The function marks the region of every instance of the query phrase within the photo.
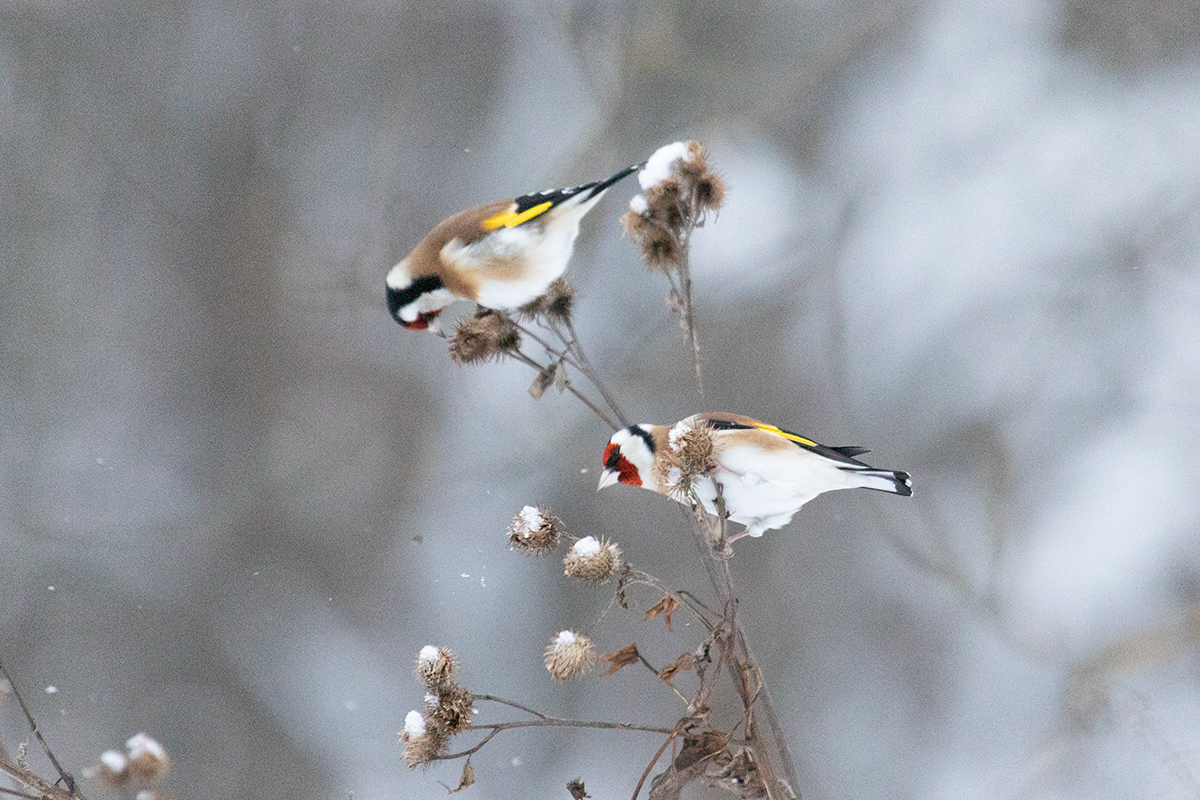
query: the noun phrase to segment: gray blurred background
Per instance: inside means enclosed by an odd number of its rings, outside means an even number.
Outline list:
[[[739,545],[732,565],[747,623],[810,798],[1176,798],[1200,796],[1200,468],[1200,4],[1195,0],[1075,0],[320,3],[0,2],[0,651],[61,759],[76,771],[141,729],[161,740],[174,760],[168,784],[179,798],[440,798],[459,765],[409,773],[395,734],[423,692],[409,673],[422,644],[454,647],[467,688],[513,698],[555,715],[671,726],[683,706],[644,671],[553,685],[540,652],[558,629],[586,630],[606,652],[632,641],[662,664],[699,642],[692,628],[640,622],[642,610],[603,612],[611,593],[566,583],[558,560],[530,560],[505,550],[503,529],[525,503],[548,504],[576,534],[613,536],[636,565],[679,587],[704,589],[704,579],[674,503],[628,487],[593,492],[607,428],[568,396],[528,397],[531,370],[512,362],[456,369],[437,337],[402,330],[386,314],[383,274],[438,220],[469,205],[606,176],[676,138],[700,138],[730,185],[726,208],[693,242],[707,394],[697,395],[683,334],[617,221],[635,186],[621,183],[585,221],[572,266],[583,343],[631,417],[666,423],[705,408],[741,411],[834,444],[871,446],[870,464],[912,471],[915,498],[841,492],[812,502],[788,528]],[[503,734],[476,755],[476,798],[557,797],[580,775],[595,798],[627,798],[660,739],[648,734],[530,730]],[[0,738],[10,749],[27,733],[12,702],[0,704]],[[516,717],[488,707],[481,721]]]

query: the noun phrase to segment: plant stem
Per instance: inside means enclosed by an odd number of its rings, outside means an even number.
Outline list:
[[[641,731],[672,735],[676,733],[676,729],[647,726],[641,726],[625,723],[568,720],[546,717],[542,717],[536,720],[530,720],[488,724],[470,725],[466,731],[489,730],[489,734],[481,741],[471,748],[456,753],[432,756],[429,760],[450,760],[471,755],[476,752],[501,731],[529,727],[561,727]]]

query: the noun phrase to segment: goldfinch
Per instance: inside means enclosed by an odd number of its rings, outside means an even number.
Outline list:
[[[583,216],[597,204],[609,187],[644,166],[644,162],[621,171],[607,179],[569,188],[543,191],[466,210],[441,222],[402,260],[389,270],[386,280],[388,304],[392,316],[404,327],[418,330],[428,328],[439,313],[456,299],[470,300],[494,310],[513,310],[541,296],[550,284],[565,272]]]
[[[854,457],[869,451],[858,447],[826,447],[804,437],[748,417],[727,413],[708,413],[691,416],[673,426],[644,424],[633,425],[614,433],[605,449],[598,491],[617,482],[647,488],[686,503],[689,488],[709,513],[715,514],[716,482],[719,486],[729,520],[745,525],[745,531],[730,537],[731,541],[746,535],[758,537],[768,530],[784,527],[804,504],[826,491],[854,488],[869,488],[911,497],[911,477],[905,472],[874,469]]]

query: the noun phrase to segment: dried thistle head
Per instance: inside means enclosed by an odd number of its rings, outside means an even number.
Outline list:
[[[444,753],[448,744],[448,737],[433,726],[427,725],[425,717],[420,712],[413,710],[406,715],[404,727],[400,734],[400,739],[406,745],[404,755],[407,766],[411,769],[421,766],[427,767],[433,758]]]
[[[472,696],[466,689],[454,683],[449,683],[442,686],[439,694],[426,693],[424,719],[428,729],[436,729],[448,737],[462,732],[469,727],[473,715]]]
[[[517,351],[520,346],[520,333],[515,323],[505,315],[490,309],[480,308],[474,315],[459,323],[451,339],[450,354],[455,363],[460,365],[480,363]]]
[[[639,246],[647,266],[653,269],[669,273],[677,266],[679,251],[676,238],[674,233],[649,215],[645,196],[636,195],[630,204],[630,209],[622,215],[621,222],[630,238]]]
[[[448,648],[426,645],[419,652],[414,671],[415,678],[434,694],[438,694],[442,687],[453,684],[453,674],[458,666],[458,661],[453,651]]]
[[[544,314],[552,320],[564,322],[569,320],[573,309],[575,298],[574,288],[563,275],[552,282],[543,296],[546,301]]]
[[[668,177],[645,190],[644,196],[647,207],[647,214],[650,219],[677,233],[682,231],[690,216],[691,210],[688,201],[690,195],[675,172]]]
[[[132,779],[141,782],[149,782],[157,779],[166,774],[170,765],[170,760],[165,750],[161,744],[142,731],[126,741],[126,752],[128,760],[127,771]]]
[[[724,198],[726,189],[723,179],[709,167],[707,152],[700,143],[694,140],[685,142],[687,149],[686,155],[680,159],[678,168],[682,183],[696,203],[698,213],[719,210]]]
[[[128,783],[131,778],[128,768],[129,763],[127,755],[123,752],[115,749],[102,752],[96,765],[84,771],[85,777],[94,778],[110,788],[118,788]]]
[[[706,213],[719,209],[726,191],[724,181],[709,166],[707,153],[697,141],[689,140],[665,145],[653,154],[637,177],[644,193],[633,197],[629,210],[622,220],[632,239],[642,248],[645,259],[651,267],[669,271],[677,260],[680,241],[685,240],[691,228],[703,225]]]
[[[565,575],[592,585],[597,585],[606,581],[616,572],[621,563],[621,551],[618,545],[607,540],[600,541],[590,535],[577,541],[564,559]]]
[[[510,547],[529,555],[539,556],[548,554],[558,545],[565,531],[565,527],[560,519],[546,513],[534,506],[525,506],[509,525],[507,536]]]
[[[673,498],[685,500],[691,495],[695,481],[716,471],[717,467],[718,448],[711,428],[702,421],[693,416],[679,422],[668,432],[668,446],[662,450],[660,459],[656,468],[660,470],[659,479]]]
[[[569,320],[573,309],[574,301],[574,289],[564,275],[560,276],[551,283],[543,294],[521,307],[518,313],[530,318],[544,317],[556,322],[565,322]]]
[[[547,648],[544,659],[545,666],[555,680],[561,681],[580,676],[587,672],[594,664],[596,659],[593,644],[588,637],[565,629],[559,633]]]

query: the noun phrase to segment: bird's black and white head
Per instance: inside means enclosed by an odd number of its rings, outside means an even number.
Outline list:
[[[656,447],[651,426],[643,424],[628,427],[618,431],[610,438],[603,455],[603,471],[599,483],[598,490],[619,482],[630,485],[654,488],[655,481],[653,471],[654,458]]]
[[[389,310],[398,323],[410,330],[423,330],[429,328],[437,316],[456,299],[437,274],[411,275],[410,259],[406,258],[397,264],[389,271],[386,279]]]

